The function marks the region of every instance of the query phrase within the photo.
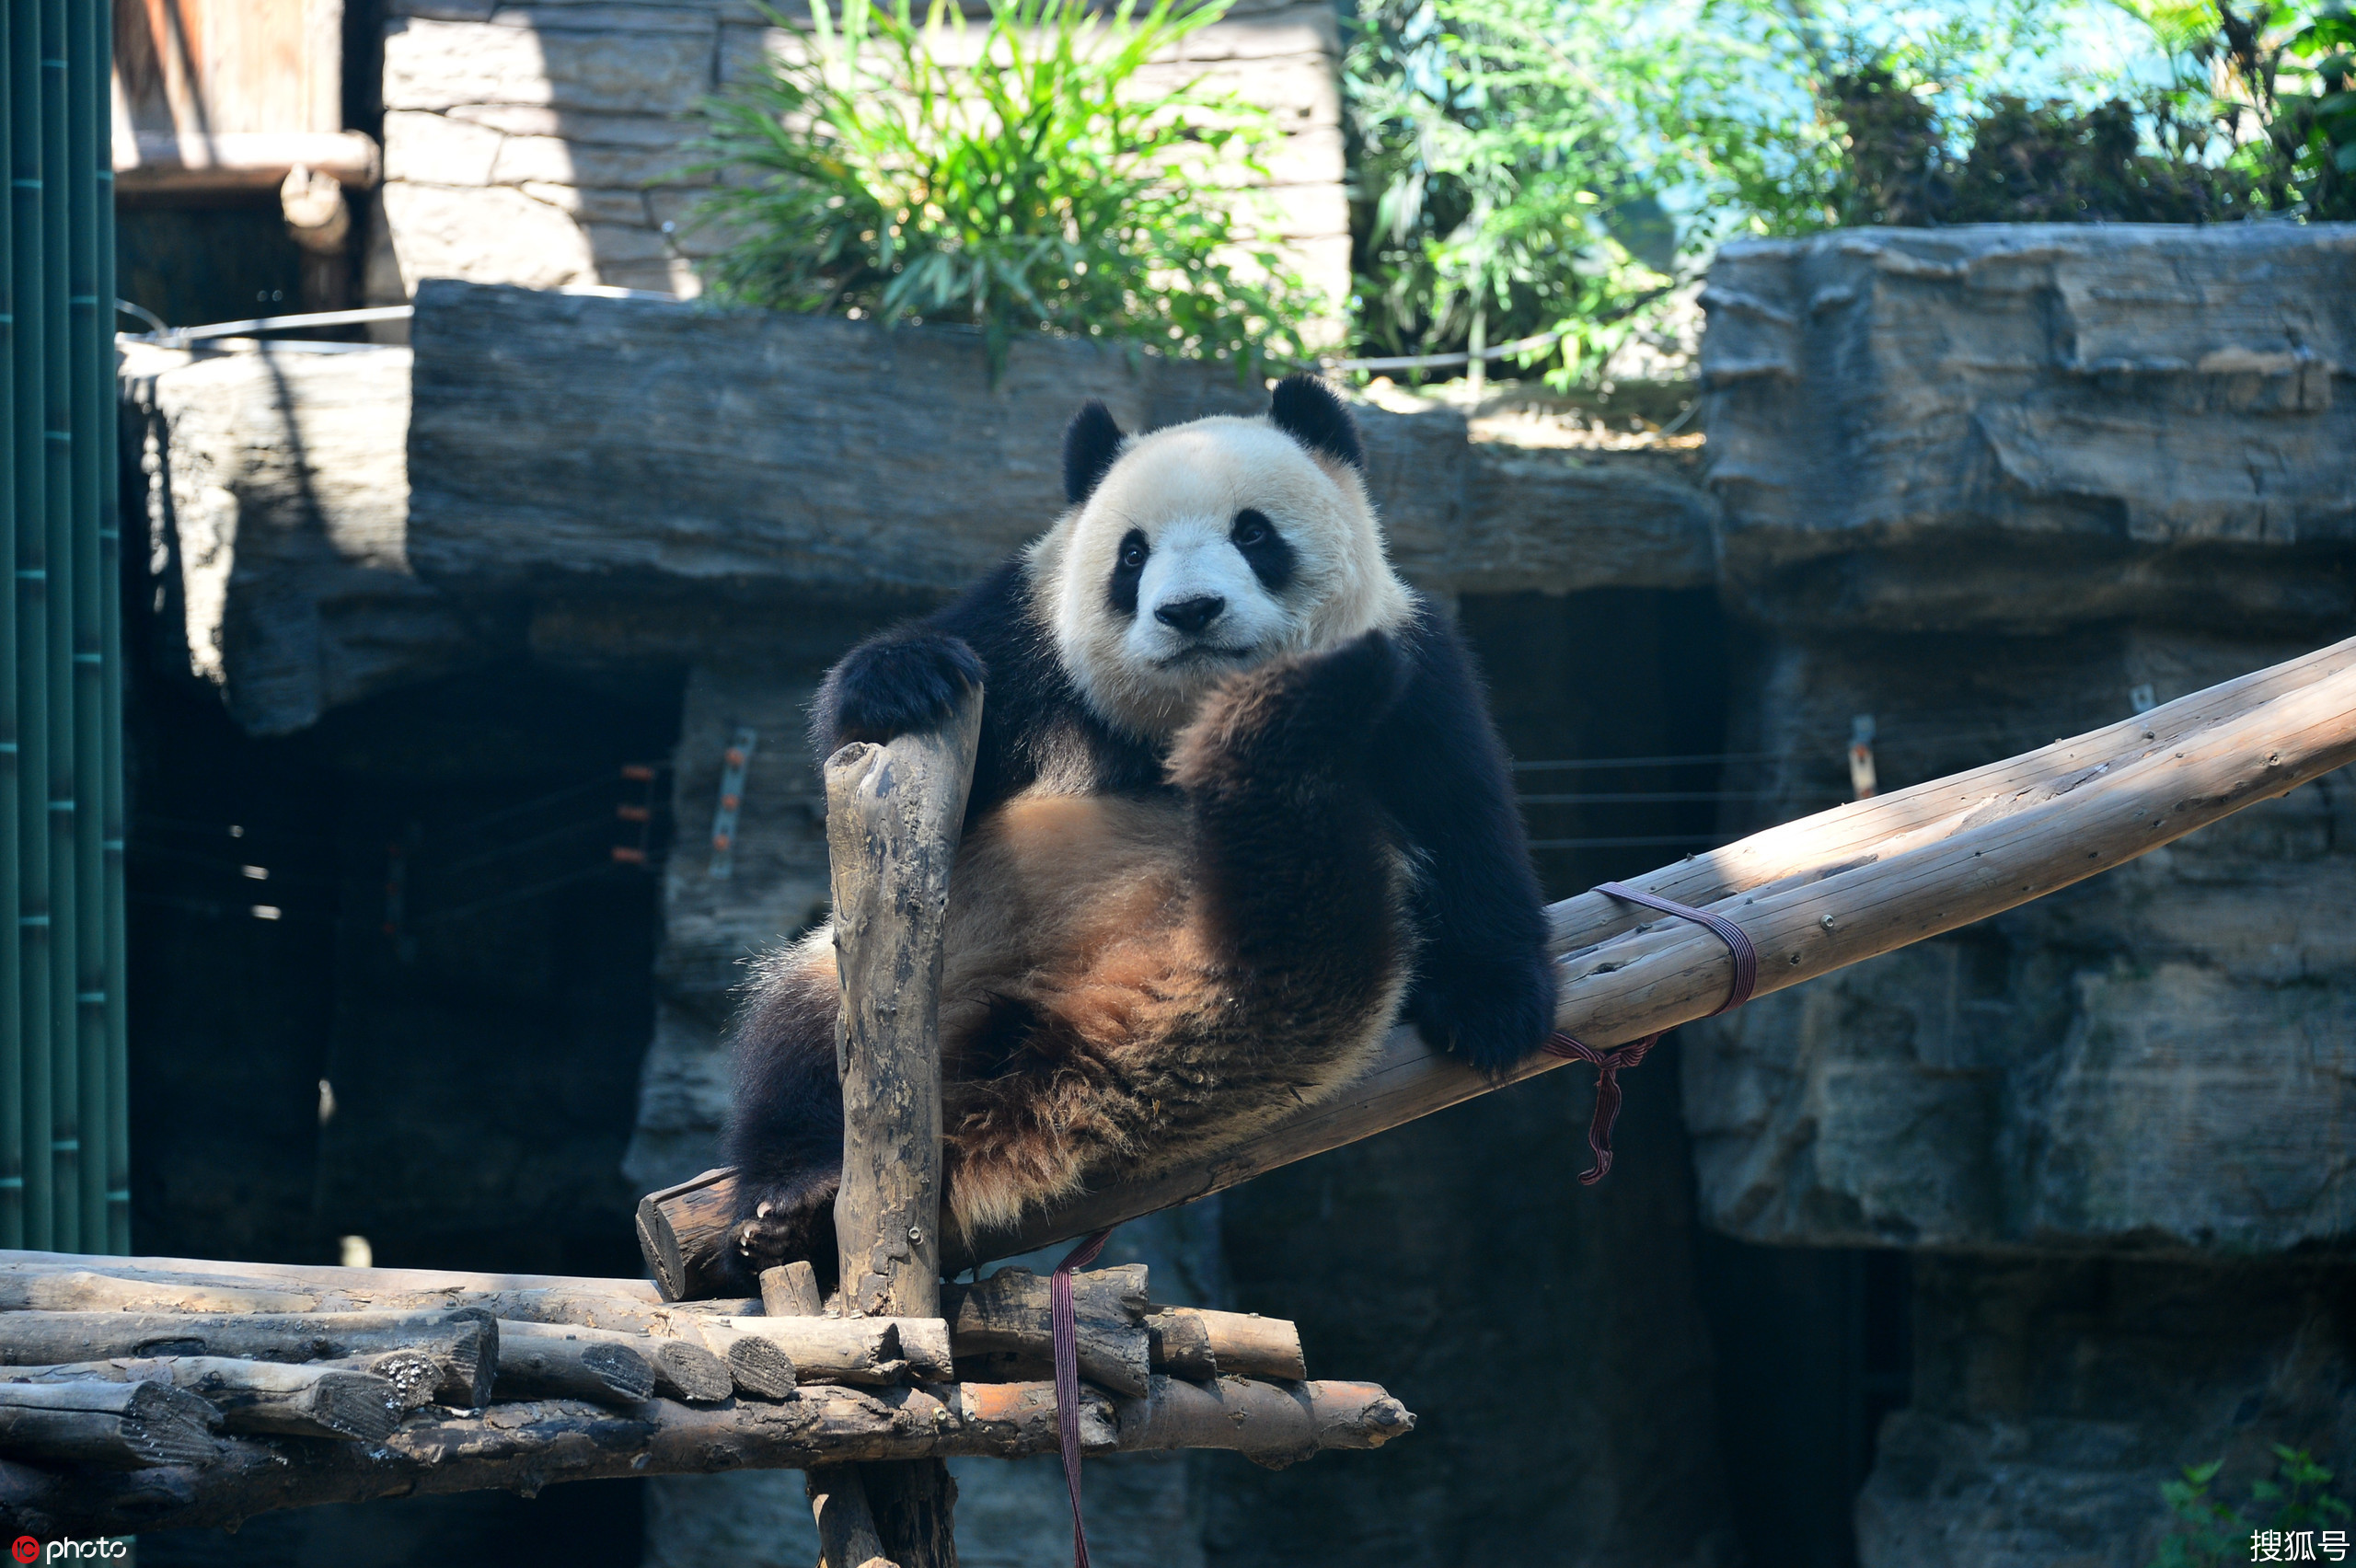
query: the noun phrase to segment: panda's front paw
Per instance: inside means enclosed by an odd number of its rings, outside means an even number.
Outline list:
[[[968,688],[982,686],[986,673],[981,660],[964,640],[940,632],[921,630],[884,634],[857,647],[833,669],[821,690],[818,706],[822,741],[827,751],[856,742],[884,743],[899,735],[933,728],[948,719]]]
[[[1524,1058],[1544,1042],[1553,1028],[1555,988],[1553,967],[1541,954],[1523,962],[1503,962],[1458,954],[1433,954],[1406,1003],[1406,1015],[1428,1044],[1459,1056],[1484,1073],[1498,1073]]]
[[[1183,788],[1241,791],[1266,780],[1354,767],[1362,757],[1381,718],[1394,706],[1411,671],[1391,639],[1378,629],[1324,652],[1282,657],[1229,677],[1214,691],[1172,746],[1169,777]]]

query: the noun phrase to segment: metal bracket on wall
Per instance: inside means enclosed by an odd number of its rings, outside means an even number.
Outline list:
[[[748,767],[758,739],[756,731],[740,725],[723,756],[723,767],[711,836],[710,875],[717,880],[733,877],[734,843]]]

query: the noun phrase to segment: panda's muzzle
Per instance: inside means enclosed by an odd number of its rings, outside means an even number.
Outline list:
[[[1157,620],[1185,635],[1198,636],[1225,611],[1227,602],[1223,597],[1213,595],[1198,595],[1161,605],[1152,612]]]

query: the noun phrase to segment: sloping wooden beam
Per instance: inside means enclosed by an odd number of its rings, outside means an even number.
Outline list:
[[[2013,908],[2156,849],[2200,827],[2356,760],[2356,638],[2034,752],[1794,822],[1632,880],[1631,885],[1734,919],[1759,951],[1758,995],[1771,993]],[[1411,1029],[1400,1028],[1368,1071],[1330,1100],[1205,1159],[1186,1159],[1059,1206],[1008,1231],[950,1241],[950,1267],[1024,1251],[1220,1191],[1269,1170],[1354,1141],[1564,1065],[1536,1055],[1493,1079],[1428,1048]],[[1732,961],[1725,945],[1701,928],[1590,892],[1553,905],[1548,913],[1563,980],[1556,1026],[1600,1048],[1708,1016],[1727,995]]]

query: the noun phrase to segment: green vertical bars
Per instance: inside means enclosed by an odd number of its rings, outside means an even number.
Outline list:
[[[6,0],[0,135],[11,185],[0,233],[1,324],[10,362],[0,398],[7,519],[0,530],[0,557],[12,566],[11,590],[0,598],[0,904],[14,924],[0,967],[0,1247],[127,1251],[129,1245],[123,1048],[120,627],[109,75],[110,17],[104,0]]]
[[[48,827],[47,483],[44,241],[48,203],[41,156],[43,134],[40,0],[8,0],[14,301],[15,478],[14,581],[19,794],[17,812],[20,1061],[18,1080],[23,1245],[42,1249],[51,1245],[52,1213],[50,1151],[51,1046]]]
[[[78,1152],[71,1206],[75,1249],[103,1251],[109,1231],[106,1146],[108,1069],[104,826],[104,671],[99,529],[110,520],[102,507],[101,463],[114,444],[104,438],[114,411],[111,294],[102,296],[98,168],[109,156],[107,106],[100,73],[103,4],[69,0],[67,38],[71,246],[68,302],[72,346],[73,477],[71,671],[74,755],[74,1025]]]
[[[110,127],[98,134],[95,182],[99,324],[93,336],[100,364],[95,433],[99,478],[97,540],[100,703],[100,888],[104,977],[105,1159],[91,1165],[104,1173],[106,1220],[103,1248],[111,1254],[131,1252],[127,1055],[126,809],[123,775],[121,509],[120,438],[121,422],[113,341],[116,238]],[[110,4],[92,6],[97,35],[90,65],[98,82],[93,125],[110,126],[112,36]]]
[[[16,322],[17,291],[16,263],[20,193],[12,188],[0,204],[0,339],[7,347],[6,369],[0,371],[0,569],[8,574],[0,590],[0,916],[9,923],[0,937],[0,1247],[24,1245],[23,1197],[24,1175],[22,1077],[25,1068],[20,934],[15,923],[20,905],[20,801],[16,592],[14,579],[16,521],[23,512],[17,368],[21,357]],[[0,28],[0,171],[16,175],[14,104],[17,96],[13,66],[17,50],[9,18]]]
[[[72,583],[75,526],[73,278],[75,175],[68,68],[72,50],[69,9],[90,0],[41,0],[44,233],[43,259],[45,495],[45,676],[48,739],[47,767],[51,1241],[56,1251],[78,1251],[78,1088],[75,815],[76,801]]]

